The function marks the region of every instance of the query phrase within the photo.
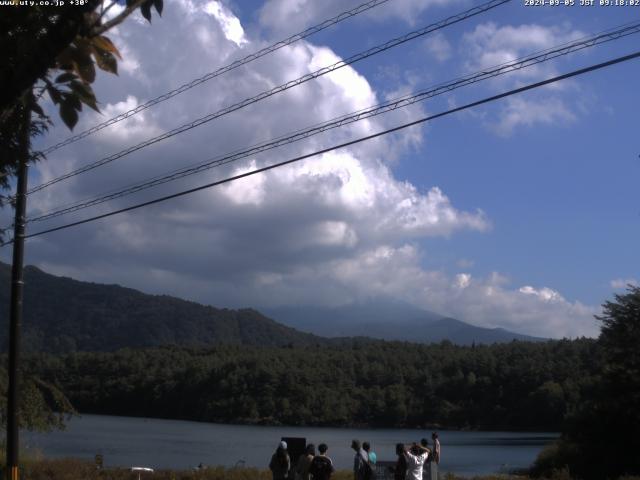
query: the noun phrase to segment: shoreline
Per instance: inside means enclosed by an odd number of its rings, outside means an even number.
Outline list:
[[[243,419],[236,419],[228,421],[220,420],[202,420],[190,418],[160,417],[150,417],[118,413],[90,412],[78,412],[69,417],[70,419],[87,415],[152,420],[178,421],[227,426],[243,426],[289,428],[316,428],[339,429],[378,430],[409,430],[462,432],[523,433],[547,434],[559,437],[560,433],[547,428],[520,428],[516,429],[505,426],[479,426],[475,427],[465,426],[453,426],[436,424],[414,425],[401,424],[391,425],[378,425],[351,423],[312,423],[295,425],[278,422],[270,422],[266,419],[255,421]]]

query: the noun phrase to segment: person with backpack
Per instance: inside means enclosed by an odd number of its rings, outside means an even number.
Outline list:
[[[304,454],[300,456],[296,466],[296,474],[295,476],[296,480],[311,480],[309,469],[312,461],[315,457],[315,446],[312,444],[307,444]]]
[[[335,470],[331,459],[326,454],[328,448],[326,444],[322,443],[318,447],[319,454],[314,457],[309,467],[309,473],[314,480],[329,480],[332,474]]]
[[[281,440],[276,451],[272,456],[269,466],[273,476],[273,480],[285,480],[289,478],[289,471],[291,467],[290,457],[287,451],[287,443]]]
[[[373,470],[369,462],[368,454],[362,449],[360,441],[356,439],[353,439],[350,447],[355,451],[353,473],[354,471],[354,480],[371,480],[373,474]]]
[[[365,452],[366,452],[368,456],[369,462],[372,466],[375,465],[377,461],[377,457],[376,453],[371,450],[370,443],[366,441],[362,443],[362,447]]]

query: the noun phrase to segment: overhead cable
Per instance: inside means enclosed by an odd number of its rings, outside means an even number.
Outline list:
[[[363,142],[432,120],[475,107],[563,80],[634,59],[640,57],[640,51],[577,70],[518,88],[433,115],[394,127],[383,131],[290,159],[200,186],[117,210],[26,235],[25,238],[30,238],[66,229],[73,227],[156,204],[203,190],[261,173],[335,150]],[[12,242],[8,241],[0,245],[4,246]]]
[[[125,187],[54,209],[28,219],[27,223],[47,220],[132,194],[239,160],[254,155],[308,138],[317,134],[365,119],[373,117],[429,99],[441,94],[472,84],[545,62],[574,52],[640,32],[640,21],[622,27],[569,43],[533,54],[456,79],[416,93],[398,98],[349,114],[328,121],[254,146],[209,159],[198,164],[173,171],[161,176]]]
[[[62,147],[73,143],[134,115],[153,106],[163,102],[208,81],[262,57],[301,40],[330,27],[389,1],[390,0],[370,0],[323,22],[275,43],[245,57],[204,75],[139,105],[134,108],[68,138],[43,150],[42,153],[46,155]]]
[[[183,125],[114,154],[43,183],[30,189],[27,193],[31,194],[64,180],[89,171],[104,165],[149,146],[207,123],[215,119],[265,99],[274,95],[352,64],[448,26],[462,21],[511,1],[512,0],[490,0],[490,1],[420,29],[413,31],[340,61],[293,80],[287,82],[271,89]]]

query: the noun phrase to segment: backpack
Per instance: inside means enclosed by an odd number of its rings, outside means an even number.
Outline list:
[[[314,480],[328,480],[330,477],[334,469],[331,461],[329,458],[320,456],[315,456],[312,461],[309,468],[309,473],[313,476]]]
[[[363,465],[363,480],[375,480],[376,476],[376,471],[374,466],[367,460],[366,461],[363,457],[362,461]]]

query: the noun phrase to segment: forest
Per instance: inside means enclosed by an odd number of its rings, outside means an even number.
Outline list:
[[[65,355],[36,354],[26,358],[25,367],[34,375],[63,391],[79,412],[181,419],[230,423],[399,427],[438,426],[444,428],[535,430],[558,431],[565,416],[575,410],[593,380],[598,352],[597,342],[589,339],[550,341],[542,343],[514,342],[506,344],[457,346],[446,341],[430,345],[356,339],[342,346],[286,347],[218,346],[213,348],[161,347],[146,349],[125,349],[110,353],[78,352]]]

